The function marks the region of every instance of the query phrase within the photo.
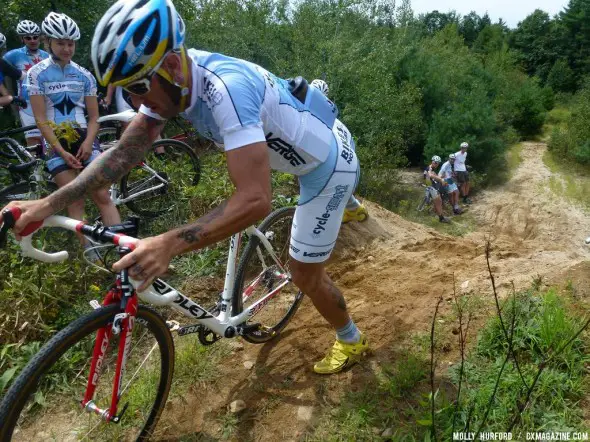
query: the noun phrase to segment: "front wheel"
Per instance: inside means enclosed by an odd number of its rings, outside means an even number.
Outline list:
[[[283,268],[276,263],[268,250],[263,246],[258,238],[254,237],[250,238],[241,258],[238,267],[234,289],[232,311],[234,316],[252,307],[248,323],[253,324],[259,323],[260,327],[243,334],[244,339],[252,343],[264,343],[276,337],[286,326],[297,310],[303,298],[303,294],[293,283],[290,278],[289,267],[289,252],[291,227],[295,210],[294,206],[275,210],[266,218],[258,228],[270,242],[275,256]],[[264,300],[255,307],[253,306],[260,300]]]
[[[132,211],[141,216],[150,217],[156,217],[168,213],[181,223],[189,216],[186,212],[190,206],[189,202],[200,179],[201,169],[199,159],[192,149],[184,143],[176,140],[166,139],[155,142],[142,163],[131,170],[121,181],[121,191],[124,199],[128,199],[126,204]]]
[[[165,404],[171,384],[174,362],[174,346],[172,337],[163,319],[152,309],[140,305],[136,318],[122,382],[118,414],[126,407],[119,423],[106,422],[102,417],[82,409],[81,404],[88,380],[89,368],[98,329],[106,327],[110,329],[115,315],[121,310],[118,304],[95,310],[73,322],[47,342],[18,376],[0,403],[0,440],[30,441],[41,440],[110,440],[125,441],[146,440],[154,436],[154,430]],[[109,343],[105,342],[103,357],[98,359],[100,375],[96,381],[95,405],[108,410],[111,399],[120,334],[112,336]]]

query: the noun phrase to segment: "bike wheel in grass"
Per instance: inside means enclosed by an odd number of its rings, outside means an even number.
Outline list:
[[[180,222],[185,222],[190,214],[190,200],[200,179],[200,164],[199,159],[192,149],[184,143],[175,140],[165,139],[154,143],[142,164],[132,169],[121,181],[121,191],[124,198],[131,198],[126,204],[136,214],[147,217],[155,217],[166,214],[171,217],[171,221]]]
[[[118,139],[117,140],[118,130],[114,127],[106,126],[100,128],[97,134],[97,138],[101,147],[101,150],[104,151],[113,146],[117,143]]]
[[[114,317],[119,311],[119,305],[112,305],[104,308],[100,308],[73,322],[53,337],[27,365],[13,383],[0,403],[0,440],[26,441],[47,440],[86,440],[125,441],[146,440],[154,435],[154,429],[166,402],[171,383],[174,364],[174,346],[172,337],[163,319],[153,310],[143,306],[139,306],[123,379],[118,414],[127,403],[127,408],[119,423],[108,423],[98,415],[83,410],[80,404],[85,392],[97,329],[111,326]],[[113,334],[103,360],[94,398],[95,405],[107,410],[110,404],[120,335]]]
[[[22,182],[8,186],[0,191],[0,205],[2,207],[12,201],[18,201],[38,199],[42,198],[57,190],[57,185],[54,183],[49,181],[44,183],[37,183],[34,185],[28,182]]]
[[[278,292],[265,303],[261,304],[261,308],[252,315],[248,321],[249,324],[259,323],[262,327],[242,336],[248,341],[254,343],[263,343],[277,336],[291,319],[297,310],[303,298],[303,294],[299,290],[290,280],[290,275],[281,270],[269,253],[261,244],[259,239],[251,237],[240,260],[236,276],[233,299],[232,314],[237,315],[268,295],[280,285],[287,282]],[[272,246],[276,256],[287,272],[289,267],[289,250],[291,226],[295,210],[294,206],[273,211],[258,228],[266,237]]]
[[[14,164],[19,164],[28,162],[31,159],[20,151],[19,147],[19,143],[11,138],[0,138],[0,157],[6,160],[11,160],[10,162]]]

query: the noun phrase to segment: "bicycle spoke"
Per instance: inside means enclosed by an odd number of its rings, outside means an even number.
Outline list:
[[[17,419],[13,440],[23,441],[53,439],[58,440],[135,440],[148,423],[152,426],[154,413],[159,414],[169,388],[172,373],[170,367],[174,357],[169,351],[173,344],[165,322],[149,310],[141,306],[132,334],[132,345],[128,352],[122,380],[117,413],[126,410],[119,423],[109,422],[96,413],[82,408],[80,401],[85,393],[89,368],[89,361],[92,357],[96,335],[96,326],[105,327],[102,323],[85,328],[70,326],[65,330],[74,336],[67,346],[67,351],[60,350],[63,339],[48,343],[56,347],[49,354],[61,353],[56,361],[48,364],[40,361],[44,374],[37,384],[38,391],[30,396],[18,415],[10,418]],[[107,347],[101,353],[99,376],[92,379],[96,387],[92,402],[103,411],[110,408],[116,370],[120,334],[111,336]],[[114,313],[110,317],[101,308],[93,315],[103,315],[103,321],[112,321]],[[42,397],[46,398],[40,408],[38,401]],[[5,404],[4,400],[0,406],[0,411],[4,410]],[[73,367],[78,362],[79,367]]]

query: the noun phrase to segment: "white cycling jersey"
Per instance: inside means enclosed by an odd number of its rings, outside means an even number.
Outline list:
[[[192,74],[193,86],[190,106],[181,115],[192,123],[196,130],[219,145],[223,145],[226,151],[257,142],[266,141],[269,147],[270,163],[273,169],[297,175],[304,175],[323,163],[328,157],[333,139],[332,129],[338,112],[335,105],[316,88],[308,87],[306,102],[302,103],[289,92],[288,83],[253,63],[219,54],[191,49],[187,51],[192,61]],[[139,112],[157,118],[162,118],[143,105]]]
[[[63,69],[50,57],[37,64],[28,71],[25,84],[29,95],[42,95],[45,100],[47,119],[58,124],[68,121],[78,123],[81,128],[87,128],[87,121],[84,113],[85,107],[85,97],[98,95],[95,77],[87,70],[74,62],[68,63]]]
[[[464,154],[460,151],[459,151],[455,153],[455,158],[454,170],[457,172],[465,172],[467,171],[465,162],[466,164],[467,150]]]
[[[439,172],[438,174],[441,178],[446,179],[452,178],[453,169],[453,165],[449,162],[451,161],[446,161],[441,167]]]
[[[192,93],[190,105],[181,116],[189,120],[197,131],[228,151],[257,142],[267,142],[271,168],[298,175],[301,195],[295,213],[291,232],[290,255],[301,262],[322,262],[328,259],[335,244],[346,204],[358,183],[359,167],[352,137],[346,126],[337,119],[337,108],[317,89],[309,86],[304,104],[289,92],[288,82],[249,62],[221,55],[190,49],[188,53],[192,61]],[[139,111],[154,118],[162,118],[143,105]]]

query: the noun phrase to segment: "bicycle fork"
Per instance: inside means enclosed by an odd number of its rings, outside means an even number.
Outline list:
[[[115,287],[108,292],[103,302],[103,307],[120,301],[121,312],[116,314],[112,323],[98,330],[96,337],[87,385],[84,397],[81,403],[82,408],[89,412],[97,414],[104,420],[108,422],[119,423],[129,404],[125,404],[120,414],[117,414],[118,405],[122,394],[122,383],[125,371],[125,367],[131,344],[133,329],[138,308],[138,299],[134,289],[129,281],[128,270],[124,269],[120,273]],[[99,408],[94,401],[94,395],[104,364],[110,341],[113,335],[120,336],[110,407],[106,409]],[[121,248],[120,252],[121,258],[132,250],[126,248]]]

